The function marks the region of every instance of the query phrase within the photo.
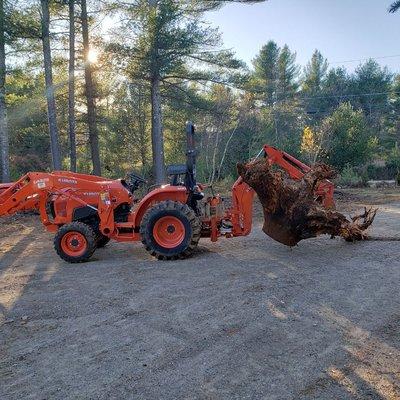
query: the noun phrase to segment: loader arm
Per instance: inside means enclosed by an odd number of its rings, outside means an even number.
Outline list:
[[[0,193],[0,216],[11,215],[21,211],[38,211],[42,222],[48,230],[53,231],[57,230],[58,226],[53,224],[47,213],[46,207],[49,196],[53,194],[58,194],[63,191],[69,190],[63,187],[60,181],[55,184],[56,180],[53,175],[49,173],[32,172],[25,175],[15,182],[10,184]]]
[[[93,209],[97,212],[100,199],[100,193],[108,190],[108,185],[111,181],[104,178],[81,174],[76,174],[65,171],[56,171],[52,173],[30,172],[22,177],[16,182],[4,185],[0,194],[0,216],[12,215],[20,211],[27,211],[34,210],[38,211],[42,222],[48,231],[56,231],[59,226],[71,221],[73,210],[67,208],[65,212],[57,215],[55,220],[49,218],[47,205],[52,198],[72,200],[77,206],[86,207]],[[82,197],[82,191],[87,191],[91,193],[84,193]],[[64,205],[61,199],[60,204]]]
[[[12,183],[1,183],[0,186],[0,195],[12,185],[14,184]]]
[[[19,211],[28,210],[34,210],[38,208],[40,197],[44,193],[39,189],[34,187],[32,180],[32,175],[35,173],[28,173],[15,182],[4,184],[0,187],[0,216],[11,215]]]

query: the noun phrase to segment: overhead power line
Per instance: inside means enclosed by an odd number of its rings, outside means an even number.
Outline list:
[[[400,92],[394,91],[388,92],[382,92],[360,93],[353,93],[347,94],[341,93],[337,93],[326,95],[307,96],[303,97],[295,97],[301,93],[299,92],[293,94],[289,94],[285,96],[277,96],[276,103],[280,102],[284,102],[286,100],[296,99],[297,100],[311,100],[315,99],[336,98],[347,98],[368,97],[372,97],[388,95],[400,95]]]
[[[376,57],[367,57],[365,58],[348,60],[340,61],[329,62],[329,64],[340,64],[349,63],[366,61],[371,59],[374,60],[386,59],[393,58],[399,58],[400,56],[400,54],[395,54],[397,55],[391,55]]]
[[[363,93],[355,94],[357,93],[347,94],[340,93],[328,95],[315,96],[305,97],[300,97],[299,100],[324,99],[322,98],[331,98],[358,97],[370,97],[387,95],[396,94],[400,94],[400,92],[395,92],[391,91],[393,92],[381,92]]]

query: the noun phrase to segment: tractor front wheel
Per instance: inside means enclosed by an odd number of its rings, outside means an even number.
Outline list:
[[[96,248],[96,237],[95,233],[91,227],[81,222],[71,222],[60,227],[55,236],[54,241],[54,246],[57,253],[62,259],[70,263],[78,263],[87,261],[93,254]]]
[[[185,258],[191,255],[197,246],[200,238],[201,230],[200,222],[194,211],[185,204],[172,201],[163,201],[150,208],[143,217],[140,228],[140,232],[143,244],[148,252],[152,255],[161,260],[170,260],[180,258]]]

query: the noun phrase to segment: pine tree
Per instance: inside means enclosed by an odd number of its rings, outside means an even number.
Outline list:
[[[101,174],[101,167],[99,147],[99,137],[97,123],[95,99],[95,91],[92,65],[89,59],[90,46],[88,14],[87,9],[87,0],[81,0],[81,11],[82,33],[83,41],[84,61],[85,83],[85,92],[87,108],[87,119],[89,134],[89,141],[94,174],[100,176]]]
[[[376,123],[379,119],[379,115],[382,111],[389,108],[389,92],[393,77],[386,67],[381,67],[374,59],[368,60],[357,68],[353,80],[353,84],[352,91],[360,96],[353,99],[354,104],[358,107],[362,107],[365,113],[368,117],[370,121]]]
[[[6,98],[5,86],[6,76],[6,63],[5,40],[5,14],[4,1],[0,0],[0,154],[2,177],[2,182],[7,182],[10,180],[9,159],[9,140],[7,119]]]
[[[261,95],[267,105],[272,105],[276,99],[278,86],[279,66],[278,66],[280,54],[280,50],[277,44],[273,41],[269,41],[266,45],[263,46],[258,54],[253,61],[254,71],[254,76],[256,79],[256,89]]]
[[[307,113],[314,114],[316,120],[320,119],[323,114],[324,110],[321,103],[323,91],[323,87],[328,67],[328,62],[318,50],[315,50],[310,61],[305,68],[302,87],[302,92],[304,100],[304,106]]]
[[[233,83],[236,77],[229,72],[242,68],[244,64],[234,59],[232,51],[218,50],[220,39],[218,32],[210,28],[202,22],[201,17],[205,10],[214,9],[223,5],[226,1],[200,1],[180,2],[172,0],[137,0],[128,6],[121,2],[121,7],[128,19],[124,27],[122,41],[111,46],[116,53],[125,56],[121,63],[127,63],[127,70],[132,80],[146,82],[149,86],[151,94],[152,114],[152,139],[153,161],[155,181],[161,184],[164,180],[164,145],[162,111],[162,97],[171,90],[180,92],[187,96],[187,82],[199,82],[203,84],[208,82],[225,83]],[[194,67],[194,62],[199,67]]]
[[[59,170],[61,169],[61,159],[59,141],[59,135],[56,114],[56,105],[53,81],[52,62],[49,27],[50,22],[49,7],[49,0],[41,0],[41,8],[42,14],[41,23],[42,35],[43,53],[46,88],[46,94],[48,109],[48,117],[50,138],[52,159],[54,169]]]
[[[75,128],[76,124],[75,117],[75,0],[67,0],[68,4],[69,24],[69,59],[68,82],[68,131],[69,135],[70,157],[70,170],[76,173],[77,169],[76,137]]]
[[[390,5],[389,10],[390,13],[394,13],[398,11],[400,8],[400,0],[398,0],[394,2]]]
[[[322,89],[322,85],[327,72],[328,67],[328,63],[327,61],[318,50],[315,50],[310,61],[305,68],[304,75],[303,91],[308,94],[318,94]]]
[[[296,64],[296,53],[292,53],[286,44],[280,51],[277,63],[278,77],[277,94],[277,98],[285,100],[285,99],[292,98],[296,92],[299,86],[298,80],[299,76],[299,68]]]

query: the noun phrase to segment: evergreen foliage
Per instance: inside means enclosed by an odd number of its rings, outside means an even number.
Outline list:
[[[270,143],[309,162],[326,161],[348,174],[376,161],[386,163],[388,171],[399,171],[400,115],[400,77],[372,60],[363,63],[351,74],[343,68],[331,68],[323,55],[317,49],[303,70],[296,62],[296,52],[285,45],[280,46],[271,40],[262,47],[250,67],[237,59],[232,51],[224,49],[218,31],[209,27],[204,21],[204,13],[223,6],[226,1],[122,0],[96,2],[87,0],[90,48],[98,53],[98,59],[90,67],[102,173],[106,176],[121,176],[131,170],[158,179],[154,163],[183,163],[185,155],[184,123],[189,120],[196,122],[199,153],[198,169],[199,181],[212,182],[236,176],[236,163],[254,157],[264,143]],[[41,23],[38,2],[23,0],[16,5],[11,2],[4,2],[4,33],[7,63],[5,88],[9,139],[10,178],[15,179],[26,171],[51,169],[50,143],[46,107],[46,93],[41,42]],[[50,18],[49,26],[58,131],[63,168],[70,169],[69,88],[69,1],[51,0],[49,4]],[[81,1],[74,1],[75,23],[74,124],[76,143],[76,165],[79,172],[93,172],[91,141],[88,128],[87,91],[84,72],[88,57],[82,44]],[[100,26],[105,17],[115,22],[107,36]],[[162,149],[163,155],[156,160],[153,155]],[[158,148],[153,145],[160,139]]]

